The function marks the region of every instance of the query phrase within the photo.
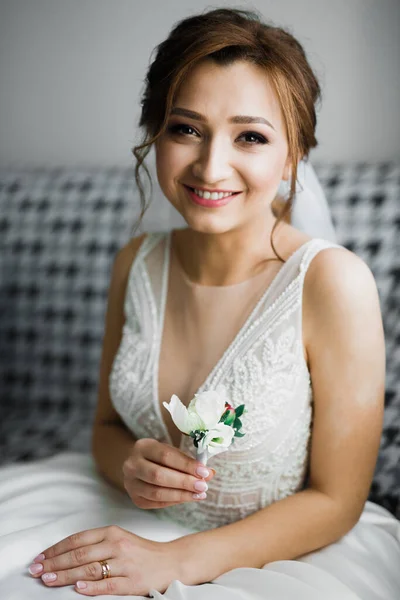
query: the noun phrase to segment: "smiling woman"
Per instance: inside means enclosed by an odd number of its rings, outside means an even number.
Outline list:
[[[36,530],[39,509],[47,526],[49,510],[60,510],[60,519],[49,524],[29,573],[51,588],[74,584],[81,595],[144,596],[174,600],[286,599],[291,600],[399,600],[400,525],[386,510],[367,501],[377,455],[382,424],[385,369],[384,340],[377,289],[368,265],[343,246],[306,235],[285,221],[295,193],[298,164],[317,143],[315,105],[320,88],[300,44],[285,30],[262,23],[255,14],[222,8],[180,21],[159,48],[149,69],[142,106],[143,144],[135,148],[137,181],[145,202],[139,172],[150,146],[155,145],[157,176],[164,196],[184,217],[186,228],[135,237],[117,254],[111,278],[100,372],[99,398],[93,433],[93,456],[98,472],[124,492],[119,496],[95,474],[88,459],[72,460],[66,478],[64,457],[48,462],[41,481],[46,487],[41,504],[33,494],[32,513],[24,513],[26,531],[15,530],[21,549],[26,534],[42,540],[43,530]],[[211,402],[222,385],[227,407],[236,413],[244,404],[247,411],[240,415],[245,435],[208,459],[207,468],[196,459],[191,438],[175,426],[165,405],[177,396],[184,406],[174,403],[181,413],[204,393]],[[31,506],[20,490],[28,483],[38,489],[37,465],[8,473],[18,492],[18,506]],[[288,203],[277,218],[271,207],[283,179],[290,187]],[[31,581],[23,581],[25,597],[33,598]]]

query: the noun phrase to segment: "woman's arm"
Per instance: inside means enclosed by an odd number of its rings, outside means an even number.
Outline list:
[[[373,276],[366,264],[354,254],[344,249],[325,249],[314,258],[307,272],[303,295],[304,337],[308,355],[313,392],[314,412],[311,444],[309,488],[277,502],[237,522],[215,529],[189,535],[170,543],[182,558],[182,582],[189,584],[204,583],[236,567],[259,567],[277,560],[293,559],[334,542],[348,532],[358,521],[368,495],[377,458],[383,418],[385,371],[385,357],[384,338],[378,294]]]
[[[92,454],[99,472],[109,481],[125,492],[122,468],[124,462],[130,455],[136,440],[121,419],[111,402],[109,391],[109,377],[114,359],[121,341],[123,325],[125,321],[124,304],[127,283],[131,265],[144,238],[144,235],[132,239],[123,247],[119,250],[114,261],[109,289],[102,349],[100,364],[98,398],[92,436]]]
[[[109,482],[125,493],[127,493],[124,483],[124,477],[122,468],[124,463],[132,453],[136,440],[135,438],[122,422],[116,423],[103,424],[98,424],[93,431],[92,444],[92,454],[94,458],[97,469],[102,476]]]

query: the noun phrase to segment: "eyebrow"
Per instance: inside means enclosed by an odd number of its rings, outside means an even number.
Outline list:
[[[275,131],[275,129],[271,123],[266,119],[262,117],[254,116],[237,115],[228,119],[229,123],[240,124],[246,124],[259,123],[264,124],[270,127]],[[171,111],[171,115],[178,115],[187,117],[197,121],[206,122],[206,118],[202,115],[194,111],[178,107],[174,107]]]

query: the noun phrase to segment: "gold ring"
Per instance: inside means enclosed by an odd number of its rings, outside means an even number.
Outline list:
[[[102,560],[98,562],[100,563],[102,570],[102,579],[108,578],[112,576],[111,575],[110,567],[107,561],[106,560]]]

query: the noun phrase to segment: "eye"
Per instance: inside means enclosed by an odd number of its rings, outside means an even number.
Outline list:
[[[188,136],[193,137],[193,136],[198,137],[201,135],[191,126],[183,123],[178,123],[180,124],[175,124],[168,127],[168,132],[174,135],[184,137]],[[238,139],[243,138],[247,138],[244,140],[246,145],[262,145],[269,144],[269,141],[262,135],[256,132],[252,131],[248,131],[243,133]]]
[[[168,127],[168,131],[173,134],[182,135],[187,135],[191,136],[194,132],[197,136],[198,135],[197,131],[191,126],[184,124],[176,124]]]
[[[248,131],[250,132],[245,132],[241,135],[239,139],[242,138],[246,137],[245,143],[252,145],[265,144],[269,144],[269,142],[265,137],[260,134],[256,132]]]

